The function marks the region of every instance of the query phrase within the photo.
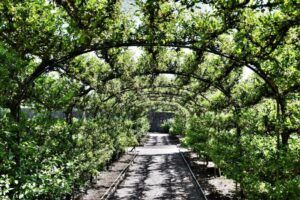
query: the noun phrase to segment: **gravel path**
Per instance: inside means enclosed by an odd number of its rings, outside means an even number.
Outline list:
[[[131,200],[140,199],[147,200],[170,199],[181,200],[186,199],[191,200],[195,199],[199,200],[203,199],[202,196],[192,178],[180,154],[177,146],[178,142],[176,139],[172,139],[168,134],[162,134],[150,133],[148,141],[144,145],[143,147],[137,147],[138,155],[127,173],[125,178],[111,198],[111,200]]]

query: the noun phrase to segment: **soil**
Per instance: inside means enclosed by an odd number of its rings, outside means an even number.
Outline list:
[[[208,162],[207,166],[205,161],[200,161],[200,160],[195,153],[188,151],[184,153],[185,157],[187,160],[198,181],[208,200],[233,200],[240,199],[237,192],[236,191],[237,186],[234,180],[226,178],[225,176],[220,175],[220,172],[216,165],[212,162]]]
[[[109,166],[108,170],[104,171],[101,172],[100,175],[95,178],[92,185],[91,186],[85,193],[80,195],[76,197],[76,200],[99,200],[106,192],[115,180],[123,170],[130,162],[132,159],[134,155],[133,154],[128,152],[120,157],[120,159],[114,162],[113,162],[111,166]]]

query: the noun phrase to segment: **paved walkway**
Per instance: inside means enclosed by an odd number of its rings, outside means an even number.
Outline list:
[[[149,136],[149,140],[145,143],[143,147],[137,147],[138,154],[133,165],[129,169],[125,178],[111,198],[111,200],[157,200],[168,199],[181,200],[185,199],[192,200],[196,199],[199,200],[203,199],[201,194],[197,188],[179,152],[177,145],[178,141],[172,138],[167,134],[161,134],[151,133]]]

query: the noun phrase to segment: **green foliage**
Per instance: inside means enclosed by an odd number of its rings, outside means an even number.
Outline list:
[[[186,120],[185,120],[184,116],[177,114],[173,118],[163,123],[163,127],[167,129],[169,133],[176,135],[184,135],[185,133]]]
[[[200,154],[210,158],[222,168],[226,175],[238,181],[248,199],[297,199],[299,195],[299,134],[300,50],[299,29],[300,15],[299,3],[295,0],[273,1],[254,0],[250,1],[222,0],[201,1],[195,0],[135,0],[132,5],[125,5],[129,1],[103,0],[28,0],[24,1],[2,0],[0,4],[0,199],[61,199],[84,185],[89,176],[100,172],[106,162],[129,146],[137,144],[149,126],[145,117],[148,111],[153,109],[177,112],[174,120],[164,123],[170,133],[184,135],[183,142]]]
[[[194,116],[188,119],[186,131],[186,135],[183,142],[190,147],[201,156],[208,156],[219,166],[226,176],[238,181],[241,185],[245,194],[248,199],[297,199],[299,194],[299,171],[298,167],[299,161],[300,137],[294,136],[290,139],[290,143],[288,149],[277,149],[277,137],[271,130],[270,123],[265,120],[264,112],[257,112],[253,109],[244,109],[239,120],[243,127],[240,138],[237,134],[236,127],[232,123],[234,119],[230,113],[223,113],[215,114],[208,112],[197,117]],[[257,107],[262,111],[269,108],[272,112],[272,106],[268,108],[270,101]],[[270,122],[271,114],[267,120]]]
[[[162,127],[165,133],[169,133],[173,123],[174,123],[174,119],[167,119],[169,120],[165,120],[162,124],[161,127]]]
[[[14,179],[9,179],[14,172],[14,164],[10,156],[5,154],[5,147],[8,141],[3,138],[0,139],[5,143],[1,143],[1,159],[3,162],[1,169],[4,174],[1,179],[1,197],[7,198],[8,191],[13,191],[16,183],[19,188],[18,193],[12,198],[31,199],[41,198],[46,199],[58,199],[67,193],[71,193],[74,187],[83,187],[90,176],[98,174],[103,168],[106,162],[111,158],[114,153],[122,151],[127,147],[137,144],[137,139],[142,137],[143,133],[148,129],[148,125],[144,118],[138,120],[136,126],[133,128],[133,122],[122,118],[104,119],[99,118],[95,119],[81,120],[76,120],[73,124],[69,125],[63,121],[58,119],[50,120],[42,116],[29,119],[25,126],[29,129],[24,134],[20,146],[20,152],[22,155],[21,166]]]
[[[203,156],[207,156],[207,148],[211,130],[208,124],[206,124],[208,120],[203,116],[203,118],[199,118],[195,116],[192,116],[192,117],[188,119],[187,124],[186,130],[186,134],[182,141],[184,144],[192,148],[198,155]]]

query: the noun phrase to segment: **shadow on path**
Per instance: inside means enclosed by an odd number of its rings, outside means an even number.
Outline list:
[[[169,136],[168,134],[150,134],[149,140],[145,143],[144,147],[138,147],[139,154],[136,158],[135,161],[127,173],[125,178],[111,198],[111,200],[130,200],[143,199],[147,200],[164,199],[187,199],[191,200],[196,199],[201,200],[201,195],[192,178],[181,156],[178,151],[176,144],[178,144],[178,140]]]

